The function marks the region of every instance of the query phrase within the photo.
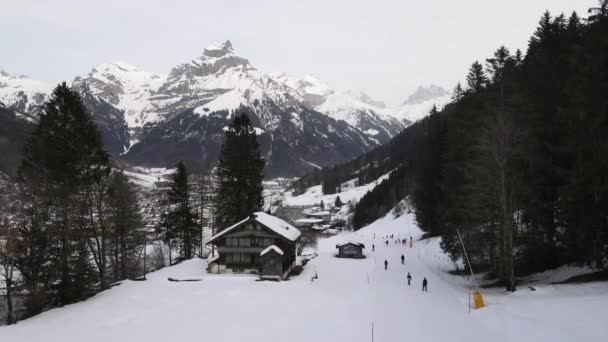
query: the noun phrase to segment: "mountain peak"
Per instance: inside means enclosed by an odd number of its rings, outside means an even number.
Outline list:
[[[232,44],[230,40],[226,40],[222,42],[216,42],[204,49],[203,55],[205,56],[218,58],[228,54],[233,53],[233,48]]]
[[[358,90],[349,90],[345,92],[345,93],[359,101],[360,101],[368,105],[383,109],[386,108],[386,104],[382,101],[375,100],[365,92]]]
[[[431,85],[425,87],[423,86],[419,86],[416,91],[407,98],[403,104],[404,105],[421,103],[432,99],[451,94],[447,90],[439,86],[431,84]]]
[[[94,70],[103,71],[116,71],[118,70],[124,72],[137,71],[141,71],[141,69],[135,66],[125,62],[121,61],[114,61],[116,62],[109,63],[105,63],[98,65],[94,67]]]
[[[8,77],[12,77],[13,76],[6,71],[0,66],[0,76]]]

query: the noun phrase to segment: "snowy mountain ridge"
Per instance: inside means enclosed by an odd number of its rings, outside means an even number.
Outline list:
[[[418,87],[416,91],[409,95],[407,99],[399,106],[390,110],[390,115],[397,118],[406,120],[413,122],[420,120],[428,115],[433,106],[437,106],[437,110],[441,110],[444,106],[452,101],[450,92],[440,86],[434,85],[425,86]]]
[[[166,74],[149,72],[125,62],[104,63],[93,68],[87,73],[74,78],[72,87],[79,92],[101,131],[107,148],[112,154],[136,165],[151,167],[170,167],[179,160],[196,161],[206,165],[215,160],[223,138],[223,128],[227,126],[237,112],[247,114],[258,132],[264,156],[268,161],[269,176],[300,176],[308,170],[346,161],[388,141],[404,129],[409,122],[394,117],[386,106],[363,92],[347,91],[336,91],[312,75],[299,78],[284,74],[263,74],[245,58],[236,53],[229,40],[210,45],[197,57],[188,62],[177,65]],[[0,75],[0,101],[13,110],[34,116],[52,89],[45,83],[22,77],[15,77],[3,71]]]
[[[0,67],[0,102],[4,103],[6,107],[12,108],[18,112],[25,113],[37,112],[45,101],[47,96],[52,90],[52,86],[44,82],[32,79],[24,75],[16,76],[9,73]]]
[[[86,75],[76,77],[73,82],[73,86],[76,88],[86,85],[91,94],[104,100],[125,112],[124,118],[130,128],[143,126],[147,123],[160,120],[151,101],[154,95],[165,81],[166,76],[144,71],[139,68],[123,62],[116,62],[114,63],[105,63],[95,67]]]
[[[312,75],[307,75],[299,77],[282,73],[271,73],[270,76],[294,90],[304,99],[304,103],[310,108],[338,120],[342,120],[359,129],[369,136],[382,143],[398,133],[407,126],[407,122],[402,122],[387,114],[385,109],[386,105],[380,101],[375,101],[368,95],[361,91],[336,91],[324,82]]]

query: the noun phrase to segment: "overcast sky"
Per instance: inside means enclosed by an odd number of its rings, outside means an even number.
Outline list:
[[[526,47],[528,40],[544,10],[548,9],[553,13],[577,11],[586,17],[586,9],[596,4],[597,0],[426,0],[371,1],[341,0],[270,1],[248,0],[241,1],[123,0],[83,1],[57,0],[0,0],[0,65],[13,74],[25,74],[33,78],[53,82],[72,79],[75,75],[86,73],[95,65],[105,62],[124,61],[154,72],[167,73],[176,64],[187,61],[201,54],[203,48],[215,41],[230,39],[236,51],[263,72],[282,71],[298,75],[309,73],[317,76],[337,89],[360,89],[390,104],[400,103],[419,85],[436,84],[450,87],[463,78],[471,62],[488,57],[499,45],[504,44],[513,50]]]

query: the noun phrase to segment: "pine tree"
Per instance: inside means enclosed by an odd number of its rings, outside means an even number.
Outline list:
[[[25,252],[18,256],[18,268],[23,274],[29,292],[26,301],[26,315],[34,314],[48,306],[63,305],[85,298],[94,292],[96,282],[90,262],[90,252],[85,244],[89,236],[88,228],[91,224],[92,203],[89,199],[90,189],[108,176],[110,170],[108,153],[103,149],[101,136],[93,122],[91,115],[87,112],[78,94],[63,83],[55,88],[41,115],[37,126],[24,147],[23,159],[19,169],[19,180],[24,186],[24,198],[29,202],[24,208],[29,208],[23,220],[23,227],[20,231],[20,241],[25,244],[20,250]],[[46,261],[40,263],[41,252]]]
[[[334,205],[336,208],[340,208],[343,204],[339,195],[338,197],[337,195]]]
[[[599,0],[598,3],[599,3],[598,7],[593,7],[588,10],[588,12],[590,15],[587,20],[591,23],[599,22],[602,18],[608,17],[608,0]]]
[[[245,114],[236,117],[225,133],[225,141],[222,146],[218,161],[217,172],[219,183],[217,210],[218,225],[222,229],[247,217],[252,213],[261,210],[263,202],[262,191],[263,170],[266,162],[262,159],[253,124]]]
[[[135,277],[134,270],[136,262],[135,257],[145,239],[145,235],[135,186],[131,183],[122,171],[112,172],[108,192],[108,202],[109,212],[108,219],[110,227],[110,244],[113,273],[113,280],[116,281]]]
[[[459,81],[454,89],[452,96],[452,101],[460,101],[462,98],[464,94],[464,90],[463,90],[460,82]]]
[[[166,231],[165,238],[169,243],[176,242],[180,249],[180,256],[185,259],[191,259],[194,255],[194,250],[198,240],[198,226],[196,221],[199,216],[193,210],[190,201],[190,188],[187,169],[183,162],[179,162],[176,167],[176,171],[171,177],[171,187],[167,194],[168,212],[163,214],[163,222],[162,224]]]
[[[325,207],[323,200],[321,200],[319,206],[322,211],[323,209],[324,211]]]
[[[471,66],[469,72],[466,77],[468,86],[470,91],[474,93],[479,93],[485,86],[487,82],[487,78],[483,69],[483,67],[480,63],[476,61]]]

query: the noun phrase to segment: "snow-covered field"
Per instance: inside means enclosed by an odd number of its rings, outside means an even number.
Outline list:
[[[608,312],[608,282],[602,282],[580,285],[537,285],[534,292],[524,289],[508,295],[499,289],[484,292],[488,307],[468,312],[468,293],[472,285],[460,277],[446,274],[451,262],[440,251],[437,239],[416,241],[421,235],[410,213],[396,218],[390,215],[355,233],[345,233],[318,241],[318,257],[309,262],[301,275],[284,282],[260,282],[253,276],[231,275],[209,275],[205,273],[205,260],[193,260],[149,274],[146,282],[127,281],[84,302],[52,310],[12,326],[0,327],[0,341],[45,341],[49,342],[112,341],[303,341],[371,341],[373,328],[375,341],[604,341],[608,335],[608,327],[605,323]],[[335,244],[349,240],[356,240],[365,243],[367,259],[335,259]],[[385,247],[383,236],[392,234],[395,238],[415,237],[413,249],[390,241]],[[167,278],[203,278],[198,282],[169,282]],[[422,277],[429,279],[429,292],[421,292]],[[412,286],[406,286],[405,275],[409,271],[413,277]],[[399,258],[403,252],[406,264],[401,266]],[[389,260],[388,270],[384,270],[383,260]],[[319,279],[310,281],[316,273]]]

